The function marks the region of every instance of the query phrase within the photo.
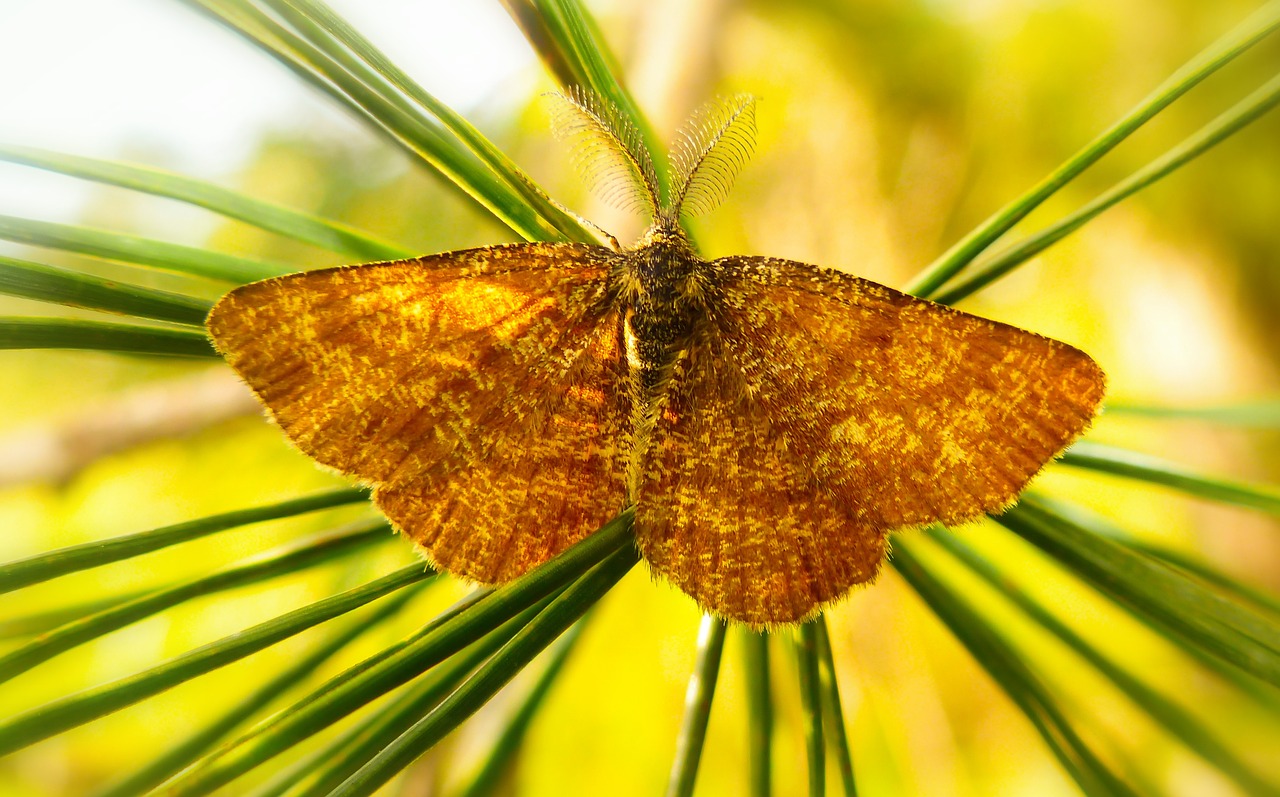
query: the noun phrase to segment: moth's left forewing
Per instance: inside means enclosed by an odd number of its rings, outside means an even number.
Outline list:
[[[814,472],[854,508],[856,516],[880,527],[962,522],[1007,507],[1040,469],[1088,427],[1102,399],[1106,381],[1097,363],[1076,348],[1026,331],[944,307],[844,273],[789,261],[764,258],[728,258],[712,263],[735,288],[722,327],[734,342],[730,351],[757,392],[758,400],[778,419],[796,445],[810,450]]]

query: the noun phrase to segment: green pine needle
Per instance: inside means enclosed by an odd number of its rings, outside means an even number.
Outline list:
[[[824,724],[820,657],[816,626],[820,619],[801,624],[795,632],[794,647],[798,664],[800,700],[803,717],[804,737],[808,768],[808,794],[812,797],[822,797],[826,794],[825,778],[826,770]]]
[[[974,267],[972,274],[957,284],[934,295],[934,300],[944,304],[954,304],[990,284],[1083,226],[1109,208],[1141,190],[1157,182],[1229,138],[1275,107],[1280,101],[1280,76],[1277,76],[1206,126],[1075,212]]]
[[[1041,549],[1085,581],[1181,645],[1204,652],[1276,686],[1280,686],[1280,626],[1242,606],[1229,601],[1186,576],[1087,529],[1088,519],[1078,514],[1068,516],[1061,505],[1034,495],[1025,495],[1017,506],[996,519],[1004,526]]]
[[[258,523],[336,507],[367,500],[369,491],[362,489],[340,489],[255,508],[224,513],[142,532],[65,548],[0,565],[0,594],[71,573],[101,566],[148,553],[215,533]]]
[[[178,294],[119,283],[68,269],[58,268],[0,256],[0,293],[59,304],[193,326],[202,327],[212,302]]]
[[[328,562],[361,550],[371,544],[393,540],[387,522],[379,520],[359,523],[346,528],[302,539],[284,546],[280,551],[267,552],[230,568],[154,591],[95,613],[87,615],[42,635],[37,639],[0,657],[0,684],[66,651],[118,629],[137,622],[190,600],[274,578]]]
[[[946,530],[936,528],[929,531],[931,539],[966,566],[1012,603],[1069,647],[1117,687],[1148,716],[1203,759],[1234,780],[1247,794],[1272,797],[1280,796],[1280,788],[1260,776],[1188,711],[1150,686],[1070,628],[1050,610],[1014,584],[1009,576],[979,554],[958,536]]]
[[[747,693],[749,792],[752,797],[769,797],[772,793],[772,749],[774,712],[770,673],[769,634],[742,628],[740,634],[744,648],[744,665]]]
[[[54,318],[0,317],[0,349],[57,349],[103,351],[124,354],[139,354],[197,358],[214,358],[218,356],[204,333],[190,330],[93,321]]]
[[[138,674],[66,697],[0,722],[0,755],[11,752],[139,702],[205,673],[238,660],[325,621],[354,610],[372,601],[435,575],[420,565],[412,565],[357,588],[338,594],[196,649]]]
[[[331,797],[367,797],[474,713],[542,650],[574,623],[636,564],[639,557],[635,548],[628,544],[615,551],[561,593],[472,676],[435,709],[381,751],[367,764],[331,792]]]
[[[1052,692],[1035,673],[1032,667],[966,599],[940,581],[917,555],[918,540],[898,537],[891,560],[895,568],[1029,719],[1060,763],[1086,795],[1102,797],[1139,797],[1102,760],[1084,740],[1053,697]]]
[[[719,673],[726,631],[726,622],[710,615],[704,615],[700,625],[694,669],[690,676],[685,696],[685,709],[667,789],[667,797],[691,797],[694,790]]]
[[[75,225],[71,225],[0,215],[0,238],[20,243],[82,254],[135,265],[239,284],[281,275],[296,270],[285,264],[269,262],[135,236]]]
[[[1065,452],[1060,461],[1065,464],[1166,486],[1198,497],[1259,510],[1274,514],[1280,513],[1280,489],[1269,485],[1257,485],[1201,475],[1185,467],[1151,456],[1089,441],[1080,441]]]
[[[194,763],[237,727],[264,709],[286,692],[304,682],[326,661],[381,623],[396,616],[417,593],[421,583],[400,591],[367,615],[355,618],[290,666],[286,667],[259,688],[247,694],[219,717],[165,752],[149,764],[96,793],[93,797],[129,797],[147,792]]]
[[[0,144],[0,160],[21,164],[184,202],[286,237],[332,251],[344,253],[361,260],[388,260],[413,256],[412,251],[337,222],[275,205],[204,181],[145,166],[80,157],[31,147]]]
[[[1185,64],[1128,113],[1037,184],[1002,208],[954,245],[913,279],[906,288],[909,293],[929,297],[1033,210],[1195,86],[1280,28],[1280,2],[1272,0]]]

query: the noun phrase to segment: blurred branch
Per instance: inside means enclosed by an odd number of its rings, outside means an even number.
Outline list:
[[[19,429],[0,438],[0,487],[40,481],[64,483],[101,458],[155,441],[192,434],[222,421],[258,412],[260,407],[255,397],[232,372],[224,368],[202,370],[196,375],[154,384],[106,398],[96,405],[90,404],[81,408],[74,417]]]

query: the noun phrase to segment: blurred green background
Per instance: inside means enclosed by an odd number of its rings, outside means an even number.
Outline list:
[[[758,96],[759,149],[724,206],[694,224],[705,255],[766,254],[826,265],[898,286],[996,208],[1053,169],[1203,47],[1254,9],[1257,3],[1178,0],[808,0],[797,2],[589,2],[641,106],[664,138],[707,96],[744,90]],[[960,307],[1066,341],[1091,353],[1109,373],[1112,404],[1203,405],[1269,398],[1280,394],[1280,114],[1271,114],[1175,175],[1115,209]],[[0,365],[0,561],[343,484],[294,451],[255,411],[225,366],[54,351],[1,351]],[[860,785],[868,795],[1048,795],[1077,793],[1023,717],[892,570],[828,614]],[[603,603],[536,721],[514,778],[520,794],[654,795],[666,784],[699,617],[692,602],[639,567]],[[513,240],[512,234],[398,152],[317,101],[296,99],[296,118],[246,116],[234,154],[193,161],[176,142],[145,134],[108,139],[95,153],[195,173],[261,198],[344,221],[424,253]],[[484,87],[468,87],[449,61],[413,75],[430,91],[465,94],[464,112],[554,196],[627,242],[641,223],[593,200],[550,132],[540,93],[553,88],[521,41],[496,4],[368,4],[334,3],[373,39],[424,25],[437,37],[465,30],[474,57],[510,60],[509,69]],[[414,561],[409,545],[392,539],[338,565],[197,600],[59,657],[0,689],[0,717],[118,677]],[[314,630],[115,715],[0,760],[0,795],[80,795],[139,764],[299,655]],[[982,525],[959,530],[1093,641],[1189,707],[1259,770],[1280,779],[1280,729],[1274,716],[1191,665],[1168,643],[1030,552],[990,541],[994,532]],[[1140,535],[1204,555],[1228,572],[1274,593],[1280,584],[1280,532],[1274,518],[1088,472],[1052,467],[1036,485],[1082,503]],[[1044,674],[1123,774],[1164,794],[1237,794],[1221,776],[1167,738],[1073,656],[975,586],[972,595],[1045,666]],[[368,511],[352,508],[252,526],[0,597],[0,621],[193,576]],[[153,198],[95,185],[60,219],[312,268],[342,263],[342,257]],[[1280,41],[1270,40],[1197,89],[1019,226],[1033,231],[1080,205],[1185,137],[1277,70]],[[1098,420],[1092,437],[1244,480],[1280,483],[1276,426],[1225,426],[1111,413]],[[746,742],[739,637],[731,632],[697,794],[744,794]],[[465,772],[503,708],[502,697],[386,794],[444,794]],[[112,73],[113,65],[60,49],[60,36],[85,24],[89,3],[67,2],[56,27],[23,28],[37,14],[24,2],[0,10],[0,36],[42,43],[69,73]],[[777,655],[776,794],[806,793],[793,662]],[[404,613],[324,664],[314,683],[401,637],[465,592],[453,583],[426,591]],[[49,140],[40,136],[42,105],[30,99],[0,110],[0,139],[45,146],[63,124],[96,125],[92,114],[74,122],[75,97],[49,96]],[[236,74],[289,86],[284,72],[205,19],[181,10],[160,12],[236,64]],[[6,165],[0,176],[3,211],[22,216],[25,192],[83,191],[67,179]],[[117,29],[88,32],[121,51],[159,47],[142,3],[132,4]],[[0,242],[0,253],[137,280],[129,268]],[[170,96],[133,81],[116,111],[144,103],[163,109]],[[85,314],[0,297],[3,315]],[[205,101],[236,114],[253,78]],[[222,286],[151,276],[152,285],[217,296]]]

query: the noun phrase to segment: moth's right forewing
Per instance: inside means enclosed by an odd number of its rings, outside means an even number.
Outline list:
[[[550,432],[549,421],[587,391],[594,398],[626,394],[613,380],[618,354],[598,342],[613,335],[617,317],[607,295],[611,253],[601,248],[574,244],[519,244],[448,253],[419,259],[308,272],[245,286],[227,295],[212,311],[207,325],[217,347],[261,399],[285,433],[302,450],[320,462],[377,487],[392,520],[417,540],[435,539],[465,525],[479,535],[556,525],[566,514],[553,496],[532,497],[504,510],[515,516],[440,516],[436,509],[456,500],[455,490],[471,495],[475,472],[486,460],[513,456],[509,449],[552,450],[538,442]],[[575,484],[591,477],[613,489],[571,499],[589,506],[571,511],[575,529],[550,528],[558,538],[574,539],[599,526],[620,508],[622,479],[613,455],[625,430],[626,406],[578,401],[593,416],[583,421],[574,442],[583,461],[573,466]],[[473,552],[465,567],[433,554],[435,562],[483,581],[503,570],[496,556]],[[555,462],[540,462],[554,473]]]

